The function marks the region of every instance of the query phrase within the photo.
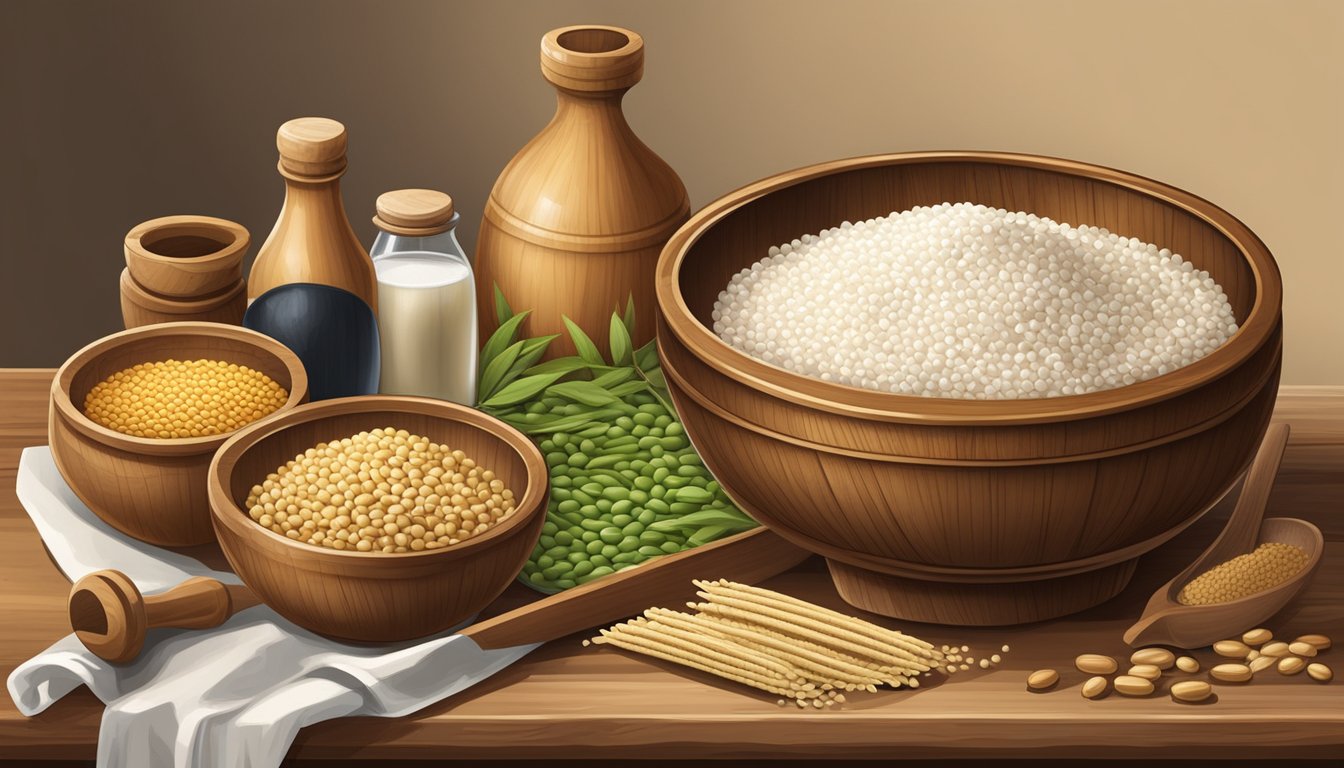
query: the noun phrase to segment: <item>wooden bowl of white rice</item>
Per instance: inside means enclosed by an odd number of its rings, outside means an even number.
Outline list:
[[[930,152],[853,158],[797,169],[744,187],[708,205],[674,235],[661,256],[657,276],[658,334],[668,386],[694,444],[723,487],[745,510],[789,540],[826,557],[840,594],[855,606],[890,616],[949,624],[984,625],[1030,622],[1083,610],[1119,594],[1132,576],[1139,556],[1176,535],[1219,501],[1245,470],[1267,426],[1276,396],[1282,353],[1280,272],[1267,248],[1243,223],[1206,200],[1153,180],[1098,166],[1037,156],[973,152]]]

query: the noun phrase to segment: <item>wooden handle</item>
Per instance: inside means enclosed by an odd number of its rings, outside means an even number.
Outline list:
[[[1259,532],[1270,494],[1284,454],[1290,433],[1289,424],[1272,424],[1267,431],[1248,471],[1236,504],[1226,527],[1213,547],[1221,553],[1233,553],[1229,556],[1251,551],[1258,540]]]
[[[126,574],[113,570],[103,570],[86,575],[72,586],[68,602],[71,627],[75,634],[92,653],[112,663],[127,663],[138,656],[149,627],[168,627],[200,629],[218,626],[239,610],[258,604],[258,598],[246,586],[225,584],[206,577],[192,578],[163,593],[145,598]]]
[[[647,563],[543,599],[472,626],[462,632],[483,648],[490,649],[545,642],[634,615],[651,606],[674,604],[694,595],[693,579],[727,579],[747,583],[756,583],[786,571],[808,557],[809,553],[794,546],[767,529],[758,528],[717,542],[653,560]]]

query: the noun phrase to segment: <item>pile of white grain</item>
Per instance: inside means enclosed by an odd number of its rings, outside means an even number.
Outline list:
[[[963,203],[945,203],[833,228],[771,249],[767,257],[734,276],[714,306],[714,331],[727,343],[753,357],[803,375],[872,390],[941,398],[1008,399],[1065,396],[1119,387],[1164,374],[1197,361],[1223,344],[1238,328],[1226,295],[1209,275],[1166,249],[1094,227],[1063,224],[1035,215]]]

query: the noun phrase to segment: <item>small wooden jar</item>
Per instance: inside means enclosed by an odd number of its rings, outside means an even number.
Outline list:
[[[188,321],[212,322],[236,325],[241,325],[247,304],[246,283],[241,277],[221,291],[198,298],[179,298],[163,295],[150,291],[136,281],[128,268],[121,273],[120,285],[122,314],[125,328],[129,329],[158,323]]]
[[[218,294],[234,286],[242,277],[242,261],[250,243],[249,233],[242,225],[226,220],[207,216],[180,215],[159,218],[144,222],[131,229],[124,241],[125,260],[131,277],[146,290],[164,297],[198,299]]]

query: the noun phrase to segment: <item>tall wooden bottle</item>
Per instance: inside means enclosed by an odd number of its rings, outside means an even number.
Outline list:
[[[492,287],[497,283],[514,310],[531,309],[528,336],[565,332],[562,315],[576,321],[605,351],[611,313],[624,306],[632,293],[638,309],[637,346],[654,335],[654,272],[661,247],[689,215],[689,200],[684,186],[674,171],[633,133],[622,112],[621,98],[642,77],[644,52],[641,35],[622,28],[590,25],[554,29],[541,39],[542,76],[557,89],[557,109],[552,121],[513,158],[497,180],[487,202],[478,237],[476,267],[481,338],[486,339],[497,326]],[[575,352],[566,334],[550,346],[551,358]]]
[[[331,119],[311,117],[291,120],[283,124],[277,132],[277,146],[280,156],[278,167],[286,185],[285,202],[274,228],[260,249],[251,269],[248,282],[249,302],[275,286],[292,283],[316,283],[334,286],[359,296],[376,312],[377,283],[371,259],[349,224],[338,183],[346,168],[347,135],[343,124]]]

